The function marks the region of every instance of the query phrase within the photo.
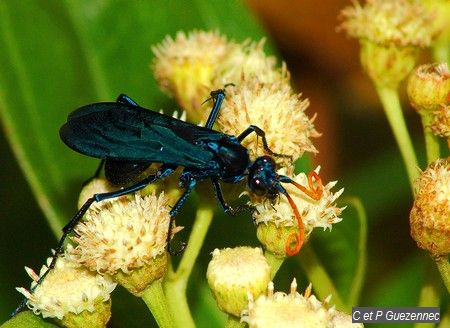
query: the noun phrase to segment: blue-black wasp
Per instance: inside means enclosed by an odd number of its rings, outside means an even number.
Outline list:
[[[287,197],[299,225],[299,233],[291,235],[286,242],[286,250],[289,255],[297,254],[302,244],[304,236],[304,227],[297,207],[281,183],[289,183],[293,184],[313,199],[319,199],[322,193],[320,178],[314,171],[308,175],[308,187],[300,185],[287,176],[277,174],[274,157],[291,157],[286,155],[274,153],[269,149],[264,131],[252,124],[237,136],[228,135],[212,129],[218,115],[225,96],[225,90],[219,89],[211,93],[213,107],[204,127],[190,123],[141,107],[128,96],[121,94],[115,102],[103,102],[86,105],[72,112],[60,130],[60,137],[65,144],[79,153],[102,160],[106,178],[114,184],[126,186],[116,191],[95,194],[87,200],[64,228],[62,236],[57,246],[52,260],[46,273],[40,277],[39,283],[55,265],[58,255],[62,253],[65,240],[86,213],[92,203],[132,193],[142,189],[148,185],[169,176],[179,167],[183,167],[179,181],[184,192],[170,211],[170,228],[177,214],[199,181],[210,179],[219,203],[225,212],[233,214],[243,209],[253,209],[247,205],[232,207],[225,202],[220,183],[237,183],[245,179],[250,192],[273,200],[280,194]],[[261,138],[266,154],[251,162],[248,150],[240,143],[253,132]],[[157,171],[136,182],[136,177],[141,175],[152,163],[162,163]],[[168,237],[168,249],[171,254],[177,253],[171,249],[169,239],[171,234],[169,230]],[[295,248],[291,247],[295,238]],[[317,185],[314,189],[314,179]],[[186,245],[182,243],[181,250]]]

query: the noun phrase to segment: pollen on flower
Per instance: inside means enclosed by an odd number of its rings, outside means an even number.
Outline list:
[[[339,28],[347,32],[349,36],[363,40],[368,40],[377,44],[388,46],[393,44],[397,46],[404,47],[410,46],[425,47],[429,46],[435,37],[438,35],[439,31],[433,23],[435,16],[433,12],[426,7],[418,0],[367,0],[363,7],[358,1],[353,1],[353,6],[347,7],[340,13],[344,21]]]
[[[320,136],[313,124],[313,119],[308,118],[305,111],[309,104],[307,99],[302,100],[300,94],[294,94],[289,84],[285,80],[272,83],[262,83],[257,77],[249,79],[244,77],[238,87],[229,89],[218,119],[218,125],[223,132],[232,135],[238,135],[251,125],[255,125],[265,131],[269,148],[274,152],[292,156],[294,161],[305,152],[318,152],[310,139]],[[265,153],[261,140],[252,135],[244,139],[243,143],[249,150],[252,160]]]
[[[294,278],[289,295],[283,292],[273,292],[273,283],[271,289],[269,284],[267,295],[261,295],[254,300],[252,296],[249,299],[248,309],[243,311],[241,317],[241,321],[248,323],[250,328],[281,327],[285,328],[296,327],[338,327],[335,322],[335,317],[345,315],[347,319],[344,324],[339,327],[360,327],[363,325],[352,325],[350,316],[342,314],[335,310],[334,306],[330,307],[327,300],[320,302],[311,292],[310,287],[305,291],[305,295],[299,294],[296,289],[297,285]]]
[[[154,258],[166,252],[167,236],[170,221],[167,197],[162,193],[158,196],[153,193],[144,197],[138,194],[133,195],[131,199],[124,197],[118,199],[113,202],[103,202],[92,205],[85,216],[85,220],[78,225],[75,230],[75,236],[71,239],[78,245],[74,248],[68,247],[68,254],[73,260],[87,267],[100,273],[114,274],[120,270],[126,274],[152,262]],[[171,230],[174,234],[180,228]]]
[[[450,224],[449,220],[450,214],[450,158],[438,160],[429,165],[425,171],[419,177],[414,184],[417,191],[416,197],[410,215],[411,235],[420,247],[427,250],[433,255],[442,255],[450,253]]]
[[[57,261],[54,269],[50,271],[41,284],[37,286],[37,282],[40,276],[46,272],[52,258],[48,258],[47,263],[41,269],[39,277],[32,269],[26,268],[27,272],[33,281],[30,290],[35,289],[32,293],[24,288],[17,288],[17,290],[27,298],[27,306],[37,315],[42,314],[43,317],[51,317],[60,319],[69,314],[79,314],[84,311],[95,312],[97,304],[110,300],[110,294],[114,289],[116,285],[109,277],[100,275],[89,271],[78,264],[71,261],[65,257],[60,257]]]

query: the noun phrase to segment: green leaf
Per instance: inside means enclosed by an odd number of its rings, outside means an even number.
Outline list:
[[[45,321],[42,317],[34,315],[32,311],[25,311],[20,313],[3,324],[2,323],[1,328],[41,328],[54,328],[59,326]]]

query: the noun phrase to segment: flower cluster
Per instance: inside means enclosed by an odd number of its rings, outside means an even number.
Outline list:
[[[41,284],[36,283],[47,271],[51,258],[38,275],[30,269],[26,269],[33,281],[29,292],[23,288],[17,289],[27,297],[27,306],[37,314],[41,314],[45,317],[54,317],[60,319],[65,326],[70,327],[90,326],[95,327],[104,327],[109,320],[111,304],[109,295],[118,282],[134,294],[139,295],[154,281],[163,277],[167,269],[167,236],[170,221],[168,199],[163,193],[157,195],[154,191],[150,194],[142,197],[139,193],[93,204],[88,210],[83,221],[76,226],[74,236],[70,238],[74,244],[68,245],[63,256],[58,257],[55,269],[50,270]],[[84,202],[87,194],[91,195],[101,191],[109,191],[112,186],[100,180],[96,179],[86,186],[80,197],[80,202]],[[181,229],[173,227],[171,231],[173,235]],[[85,310],[93,314],[83,315]]]
[[[226,134],[237,136],[253,125],[261,129],[260,140],[253,132],[241,142],[248,149],[251,162],[265,153],[274,157],[285,167],[274,173],[281,201],[269,207],[267,201],[250,194],[252,207],[256,208],[254,219],[258,226],[257,235],[267,251],[281,257],[296,254],[314,227],[330,228],[333,223],[339,222],[342,209],[334,204],[343,191],[332,192],[335,182],[323,185],[317,170],[308,174],[293,175],[295,161],[306,152],[317,153],[312,139],[320,136],[313,125],[314,119],[305,114],[310,102],[291,89],[289,73],[284,63],[278,68],[276,58],[264,53],[264,40],[254,42],[247,40],[242,43],[231,41],[217,32],[196,31],[186,34],[180,31],[175,38],[168,37],[160,44],[153,47],[155,58],[151,66],[162,90],[174,97],[184,109],[188,119],[197,123],[204,121],[209,113],[201,106],[212,90],[225,87],[226,94],[216,126]],[[117,282],[135,295],[146,299],[148,290],[156,291],[168,267],[167,242],[180,228],[170,226],[170,206],[179,199],[180,188],[172,188],[177,181],[169,179],[159,184],[153,184],[135,194],[93,203],[84,215],[83,221],[77,224],[62,257],[58,258],[56,268],[47,272],[46,265],[40,275],[47,274],[42,284],[37,284],[41,276],[28,269],[29,274],[34,281],[30,290],[18,289],[28,298],[27,305],[36,313],[42,313],[44,317],[57,317],[68,327],[81,326],[72,314],[99,312],[96,323],[88,323],[93,327],[104,327],[110,316],[110,295]],[[238,317],[251,299],[263,295],[271,278],[276,271],[268,262],[262,250],[258,248],[240,247],[235,249],[215,250],[208,270],[207,277],[219,307],[233,316]],[[86,202],[93,194],[112,191],[116,188],[102,179],[94,179],[80,195],[79,206],[86,206]],[[331,309],[320,311],[310,296],[306,302],[314,308],[313,314],[323,313],[331,321]],[[272,290],[269,300],[282,300]],[[255,313],[256,305],[263,302],[256,300],[248,314]],[[277,236],[284,233],[282,239]]]
[[[188,119],[196,122],[205,121],[208,112],[200,106],[208,96],[210,91],[231,83],[235,86],[227,87],[227,96],[222,107],[217,124],[223,132],[233,135],[238,135],[251,125],[256,125],[265,131],[269,146],[272,151],[291,156],[295,160],[305,152],[317,152],[310,139],[320,136],[313,126],[313,120],[306,116],[305,111],[309,104],[308,100],[302,100],[300,94],[295,94],[291,88],[289,74],[284,63],[279,69],[276,65],[276,59],[272,56],[266,56],[263,50],[264,40],[255,43],[248,40],[240,44],[228,40],[216,32],[207,32],[195,31],[187,35],[180,31],[174,39],[168,37],[163,43],[153,48],[155,59],[151,65],[160,86],[174,96],[182,107],[186,110]],[[264,152],[261,146],[257,147],[257,137],[249,136],[244,143],[250,150],[252,159]],[[289,123],[290,129],[282,128]]]
[[[197,117],[200,109],[192,104],[200,104],[207,96],[207,89],[223,88],[225,84],[234,83],[226,88],[226,94],[217,122],[218,128],[226,134],[237,136],[253,124],[264,131],[268,148],[271,152],[285,156],[275,157],[286,168],[288,176],[292,175],[294,162],[306,152],[313,153],[317,152],[312,140],[320,135],[313,125],[314,117],[310,118],[305,114],[310,102],[293,91],[290,85],[290,76],[285,65],[277,67],[275,57],[265,55],[263,50],[264,40],[257,42],[245,41],[239,44],[234,41],[228,41],[217,33],[195,31],[187,35],[179,33],[175,39],[168,38],[160,45],[153,48],[156,56],[152,66],[161,88],[167,90],[169,84],[171,92],[188,113],[188,118]],[[314,226],[328,227],[332,224],[340,221],[339,217],[341,210],[333,204],[342,191],[334,194],[329,191],[335,184],[327,184],[324,192],[316,195],[316,200],[294,192],[293,203],[285,199],[271,209],[260,202],[265,199],[252,196],[252,205],[256,206],[258,215],[254,217],[259,226],[258,237],[265,247],[279,255],[292,255],[298,252],[304,240],[304,224],[309,234]],[[270,153],[255,133],[251,134],[241,142],[248,149],[251,160]],[[190,78],[190,88],[181,89],[185,75],[192,76],[200,62],[204,62],[203,69],[207,71],[208,78]],[[206,54],[204,59],[196,48],[189,51],[188,47],[196,47],[206,52],[210,45],[210,54],[220,51],[216,61],[211,61]],[[304,183],[305,175],[301,174],[292,178],[300,184]],[[178,93],[189,93],[189,101],[179,100]],[[275,222],[274,234],[263,227],[270,227],[269,222]],[[211,44],[203,44],[206,34]],[[317,188],[322,189],[321,181],[316,181]],[[271,240],[278,240],[276,248]],[[181,70],[184,74],[172,74]],[[291,247],[295,238],[295,249]],[[298,202],[300,210],[294,205]],[[198,90],[191,94],[189,90]],[[290,194],[293,188],[287,188]],[[183,51],[176,51],[182,47]],[[285,245],[278,245],[282,241]]]

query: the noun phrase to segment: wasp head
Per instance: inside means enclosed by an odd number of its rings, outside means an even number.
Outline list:
[[[277,186],[279,183],[278,176],[276,172],[276,166],[275,162],[272,157],[268,156],[261,156],[256,159],[252,164],[249,169],[248,180],[248,186],[251,192],[258,196],[264,196],[270,199],[274,199],[278,195],[279,191]]]

